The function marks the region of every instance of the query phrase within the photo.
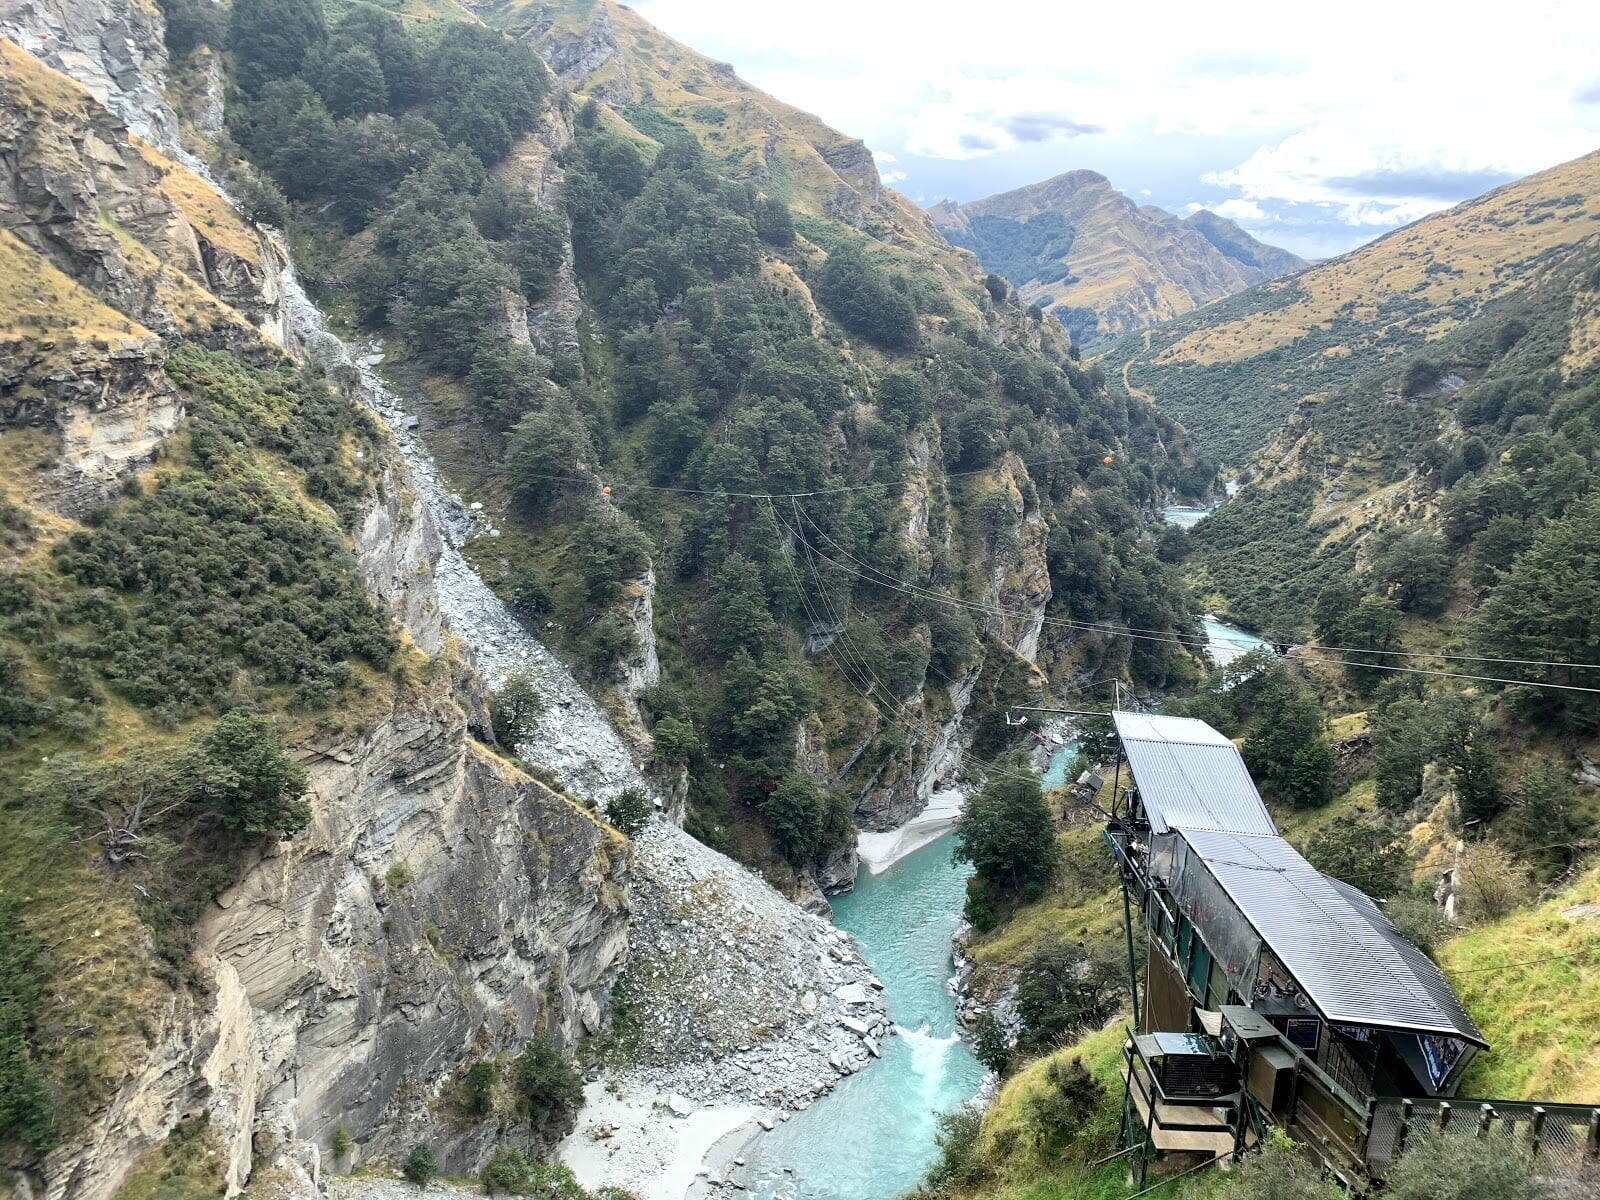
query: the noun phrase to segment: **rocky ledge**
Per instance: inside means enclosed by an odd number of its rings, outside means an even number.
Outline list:
[[[620,1047],[632,1064],[616,1078],[709,1105],[753,1104],[778,1109],[800,1109],[879,1054],[879,1040],[890,1032],[880,983],[871,973],[853,938],[796,906],[758,878],[672,826],[658,822],[636,840],[630,961],[619,984],[617,1018]]]

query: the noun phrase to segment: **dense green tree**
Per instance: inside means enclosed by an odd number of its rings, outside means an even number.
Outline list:
[[[176,60],[184,60],[200,45],[220,48],[226,45],[227,15],[224,9],[208,0],[158,0],[165,22],[165,44],[171,56]]]
[[[490,705],[493,733],[498,744],[509,751],[513,751],[531,736],[536,721],[544,710],[544,699],[540,689],[538,676],[533,671],[521,670],[506,677],[492,696]]]
[[[513,495],[532,511],[540,511],[554,499],[568,492],[593,491],[597,486],[589,470],[595,462],[595,453],[583,420],[571,403],[556,403],[543,410],[533,412],[522,418],[513,429],[507,444],[505,469]]]
[[[762,760],[783,769],[793,760],[794,730],[799,720],[816,706],[818,697],[814,683],[806,670],[771,653],[759,661],[742,651],[733,657],[725,670],[715,720],[719,740],[749,760]]]
[[[1009,285],[1003,277],[997,274],[989,273],[984,277],[984,285],[993,301],[998,304],[1004,301],[1009,293]]]
[[[1393,656],[1383,653],[1398,646],[1401,618],[1398,606],[1388,597],[1369,594],[1363,596],[1331,627],[1332,644],[1348,648],[1342,652],[1346,674],[1360,691],[1369,692],[1381,683],[1387,674],[1381,667],[1391,663]]]
[[[621,832],[629,837],[635,837],[647,827],[656,814],[655,803],[639,788],[630,788],[624,790],[605,804],[606,819]]]
[[[1591,833],[1577,786],[1568,770],[1557,760],[1542,757],[1523,772],[1516,786],[1516,797],[1496,824],[1496,833],[1519,859],[1530,866],[1541,880],[1551,879],[1574,863],[1589,843]]]
[[[1292,678],[1281,664],[1274,663],[1259,683],[1259,716],[1242,749],[1243,757],[1254,779],[1279,799],[1297,807],[1315,807],[1327,802],[1331,795],[1334,757],[1325,735],[1323,714],[1311,690]]]
[[[742,553],[733,552],[726,557],[713,575],[706,615],[713,632],[712,645],[725,659],[743,650],[757,656],[773,644],[777,634],[777,626],[770,613],[766,596],[756,564]]]
[[[1503,801],[1498,764],[1490,745],[1491,737],[1481,712],[1474,702],[1464,696],[1452,695],[1438,698],[1431,706],[1437,720],[1439,757],[1450,767],[1459,811],[1464,823],[1486,821],[1498,811]]]
[[[396,112],[419,102],[425,97],[426,90],[419,50],[406,25],[394,15],[373,4],[353,3],[337,23],[334,30],[335,40],[341,44],[361,46],[374,55],[380,67],[387,91],[389,109]]]
[[[229,11],[229,44],[234,54],[239,80],[247,90],[254,92],[270,81],[294,76],[300,71],[308,52],[325,37],[325,21],[321,0],[235,0]]]
[[[916,426],[927,420],[932,410],[931,392],[922,377],[911,371],[897,369],[888,372],[877,382],[876,399],[886,416],[893,414],[903,419],[907,426]]]
[[[493,1110],[494,1089],[499,1077],[498,1069],[492,1060],[484,1059],[471,1064],[463,1076],[461,1083],[462,1106],[471,1116],[482,1117],[488,1116]]]
[[[1029,1055],[1043,1053],[1105,1022],[1125,999],[1126,961],[1113,944],[1092,952],[1079,943],[1053,942],[1043,947],[1026,962],[1018,974],[1014,1002],[1019,1027],[1016,1042],[1018,1052]]]
[[[599,604],[609,601],[625,582],[641,577],[650,566],[650,542],[634,523],[622,513],[610,512],[593,515],[579,528],[577,541],[580,548],[579,572],[592,602]]]
[[[1409,807],[1422,795],[1425,769],[1434,758],[1436,745],[1434,718],[1421,697],[1401,696],[1377,711],[1371,721],[1372,742],[1375,754],[1373,771],[1377,802],[1385,808],[1400,809]]]
[[[1392,833],[1376,822],[1358,819],[1328,823],[1315,833],[1306,847],[1306,858],[1319,870],[1354,886],[1375,899],[1386,899],[1401,891],[1409,881],[1409,863],[1404,849],[1396,842]]]
[[[870,261],[855,243],[851,242],[837,247],[831,252],[820,273],[815,293],[846,329],[890,350],[911,349],[919,340],[916,312],[909,299],[891,286],[888,277],[882,269]]]
[[[812,860],[822,848],[827,816],[827,801],[815,783],[799,772],[789,772],[782,776],[760,802],[760,808],[780,850],[788,861],[795,866],[802,866]]]
[[[266,715],[250,712],[233,712],[219,719],[198,738],[184,765],[185,781],[197,800],[217,814],[227,829],[246,834],[290,834],[310,822],[310,806],[304,799],[307,781],[306,771],[286,755],[280,737]]]
[[[1537,532],[1531,548],[1517,557],[1479,609],[1472,631],[1475,647],[1491,657],[1582,663],[1594,661],[1594,648],[1600,644],[1600,496],[1580,501],[1565,518],[1547,523]],[[1588,732],[1600,725],[1600,703],[1582,693],[1512,687],[1508,695],[1517,711],[1529,719],[1554,720],[1572,728]],[[1520,665],[1517,672],[1529,680],[1593,687],[1592,673],[1559,666]]]
[[[954,855],[958,861],[971,863],[980,882],[1004,895],[1015,895],[1030,883],[1043,884],[1052,874],[1058,861],[1054,827],[1037,776],[1007,769],[993,777],[969,800],[957,824]]]
[[[583,1102],[582,1079],[567,1056],[547,1037],[541,1036],[532,1040],[514,1066],[514,1082],[527,1114],[532,1133],[538,1138],[560,1130],[570,1116]]]
[[[786,247],[793,243],[795,231],[792,217],[788,205],[776,197],[769,196],[761,198],[756,207],[755,224],[756,232],[763,242],[776,247]]]
[[[410,1151],[402,1167],[402,1173],[407,1180],[424,1189],[438,1173],[437,1162],[433,1153],[426,1145],[417,1144]]]
[[[352,44],[339,46],[320,56],[314,67],[316,88],[334,117],[355,116],[384,110],[388,102],[388,91],[382,70],[374,53],[366,47]]]
[[[1107,1089],[1085,1066],[1079,1057],[1064,1058],[1056,1057],[1048,1061],[1044,1069],[1043,1086],[1028,1095],[1026,1103],[1028,1125],[1036,1143],[1058,1156],[1074,1143],[1085,1144],[1084,1132],[1093,1127],[1097,1114],[1103,1111],[1107,1101]]]
[[[1385,589],[1403,612],[1434,616],[1442,612],[1449,598],[1451,561],[1441,537],[1430,530],[1417,530],[1398,537],[1373,561],[1369,571],[1381,588]]]

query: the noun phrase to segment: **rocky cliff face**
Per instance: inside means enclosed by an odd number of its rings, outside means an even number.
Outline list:
[[[73,81],[39,63],[12,41],[0,41],[0,244],[9,287],[0,296],[0,422],[51,429],[61,437],[59,504],[74,513],[100,501],[128,467],[143,464],[182,416],[181,402],[165,373],[165,339],[182,336],[265,360],[286,338],[282,280],[286,260],[274,242],[246,222],[198,175],[133,137],[120,119]],[[55,56],[99,79],[97,61],[63,48]],[[52,11],[25,7],[7,14],[11,25]],[[86,37],[80,24],[66,28]]]
[[[1023,188],[964,204],[945,201],[928,209],[930,218],[952,243],[975,251],[985,268],[1009,278],[1025,302],[1040,304],[1060,318],[1080,344],[1089,345],[1171,318],[1260,282],[1305,267],[1305,262],[1289,252],[1259,242],[1230,221],[1203,210],[1184,220],[1153,206],[1135,204],[1095,171],[1077,170]]]
[[[470,1172],[500,1135],[497,1123],[452,1115],[439,1093],[466,1062],[515,1051],[537,1032],[568,1045],[596,1032],[626,946],[628,846],[578,807],[517,772],[467,736],[465,712],[438,686],[402,698],[361,733],[313,739],[297,750],[310,772],[314,820],[308,831],[270,850],[221,896],[199,927],[197,954],[208,992],[176,995],[151,1020],[156,1027],[146,1061],[82,1135],[53,1153],[44,1171],[49,1197],[108,1197],[141,1153],[189,1113],[203,1110],[226,1155],[229,1192],[248,1182],[255,1146],[309,1178],[337,1123],[354,1139],[353,1162],[395,1152],[426,1136],[448,1167]]]

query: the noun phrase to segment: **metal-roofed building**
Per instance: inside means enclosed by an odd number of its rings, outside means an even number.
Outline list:
[[[1234,743],[1201,720],[1118,711],[1113,716],[1121,745],[1137,786],[1137,798],[1153,833],[1197,829],[1275,836],[1278,832]]]
[[[1142,1027],[1147,1031],[1192,1029],[1196,1014],[1238,1004],[1259,1012],[1353,1096],[1451,1094],[1472,1056],[1486,1044],[1437,967],[1398,932],[1369,897],[1313,868],[1278,832],[1233,742],[1201,720],[1119,712],[1113,716],[1134,785],[1124,792],[1112,839],[1135,883],[1151,933]]]
[[[1324,1019],[1339,1024],[1429,1032],[1487,1045],[1436,965],[1401,935],[1368,897],[1354,887],[1322,874],[1281,837],[1262,837],[1194,830],[1181,835]]]
[[[1395,928],[1377,904],[1358,889],[1321,873],[1279,835],[1233,743],[1200,720],[1117,712],[1112,715],[1133,781],[1117,795],[1106,832],[1123,879],[1136,1027],[1124,1044],[1124,1148],[1141,1182],[1150,1157],[1177,1153],[1221,1158],[1258,1144],[1271,1124],[1282,1127],[1343,1181],[1361,1187],[1387,1174],[1416,1122],[1452,1136],[1486,1136],[1491,1127],[1526,1141],[1557,1173],[1582,1174],[1600,1164],[1600,1107],[1514,1101],[1463,1101],[1456,1095],[1468,1065],[1486,1042],[1437,966]],[[1149,935],[1140,980],[1131,928],[1141,914]]]

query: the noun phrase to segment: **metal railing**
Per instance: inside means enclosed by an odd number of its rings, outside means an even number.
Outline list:
[[[1368,1132],[1363,1149],[1371,1177],[1381,1180],[1411,1140],[1424,1131],[1434,1131],[1449,1137],[1494,1139],[1521,1145],[1554,1175],[1600,1183],[1600,1106],[1460,1098],[1451,1100],[1380,1098],[1370,1101],[1367,1117]]]

